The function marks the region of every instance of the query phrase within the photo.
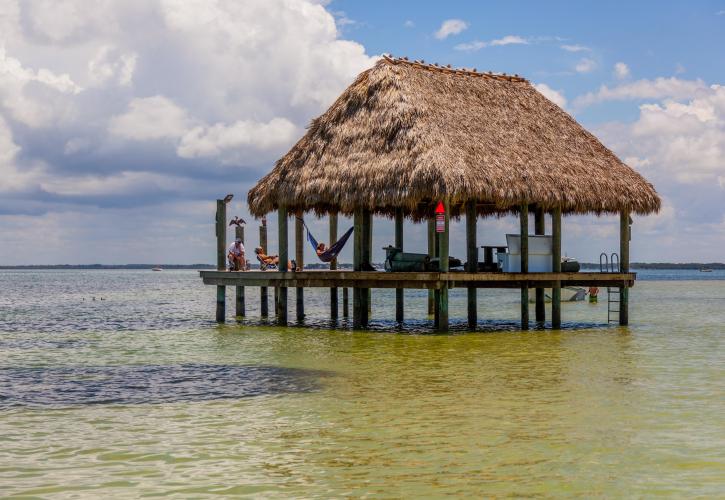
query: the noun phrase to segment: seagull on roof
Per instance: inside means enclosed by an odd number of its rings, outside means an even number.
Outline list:
[[[230,221],[229,226],[235,225],[235,226],[239,227],[247,223],[241,218],[237,216],[236,216]]]

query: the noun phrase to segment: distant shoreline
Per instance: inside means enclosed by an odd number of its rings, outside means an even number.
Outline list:
[[[110,265],[96,264],[86,264],[76,265],[63,264],[59,265],[18,265],[12,266],[0,265],[0,270],[148,270],[158,267],[167,270],[192,270],[215,269],[216,265],[208,264],[132,264],[114,264]],[[698,270],[702,268],[707,268],[715,270],[725,270],[725,263],[643,263],[635,262],[630,265],[631,269],[660,270]],[[312,264],[304,266],[307,269],[328,269],[328,264]],[[599,263],[581,263],[582,269],[599,269]],[[351,269],[353,265],[346,263],[339,263],[338,267],[342,269]],[[378,262],[376,266],[382,269],[384,264]],[[254,264],[252,268],[258,268]]]

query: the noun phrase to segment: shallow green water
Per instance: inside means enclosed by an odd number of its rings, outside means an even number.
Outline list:
[[[411,496],[628,496],[725,497],[725,371],[724,367],[725,281],[642,281],[632,290],[631,327],[606,327],[606,304],[564,304],[565,331],[516,331],[518,291],[482,292],[479,307],[485,333],[428,335],[426,322],[415,322],[403,332],[390,333],[394,294],[375,290],[372,333],[326,329],[326,291],[307,291],[308,328],[279,328],[258,323],[256,290],[248,290],[250,318],[246,325],[213,325],[214,289],[202,286],[194,272],[8,272],[0,273],[0,490],[1,494],[65,498],[161,496],[197,497],[230,494],[270,497]],[[424,295],[408,294],[408,315],[423,319]],[[452,316],[464,319],[465,296],[451,297]]]

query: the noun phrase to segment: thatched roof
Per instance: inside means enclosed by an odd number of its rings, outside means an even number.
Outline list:
[[[659,211],[660,200],[653,186],[616,156],[559,107],[547,99],[523,78],[449,68],[385,57],[357,78],[323,115],[313,120],[306,134],[247,195],[251,212],[258,217],[284,204],[291,210],[351,213],[357,208],[367,208],[377,213],[390,214],[399,205],[414,219],[428,215],[432,202],[448,195],[454,208],[470,198],[478,200],[480,213],[514,213],[522,203],[536,204],[548,210],[560,205],[564,213],[614,213],[625,209],[642,214]]]

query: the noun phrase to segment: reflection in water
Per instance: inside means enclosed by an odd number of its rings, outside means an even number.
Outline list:
[[[175,366],[147,365],[119,366],[89,366],[17,368],[0,368],[0,410],[18,406],[43,407],[58,407],[74,405],[168,403],[240,398],[254,396],[311,391],[319,389],[318,378],[324,373],[317,371],[267,366],[248,366],[188,364]]]

